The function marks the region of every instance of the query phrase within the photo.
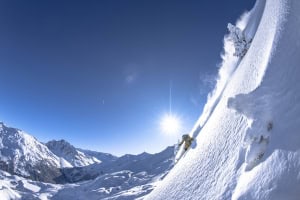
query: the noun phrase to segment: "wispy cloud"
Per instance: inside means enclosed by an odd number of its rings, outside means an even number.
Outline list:
[[[216,83],[218,76],[217,78],[217,74],[213,74],[212,72],[211,74],[205,73],[207,74],[202,74],[199,76],[200,82],[199,86],[200,90],[200,94],[203,95],[207,95],[207,92],[212,90],[214,87]]]
[[[125,78],[125,82],[128,84],[131,84],[135,82],[137,78],[137,76],[138,76],[136,72],[134,72],[130,74],[127,74]]]
[[[136,82],[138,78],[139,75],[138,70],[138,66],[135,64],[129,64],[125,66],[124,69],[123,74],[124,72],[124,80],[126,84],[132,84]]]
[[[197,85],[197,92],[193,92],[190,96],[190,101],[195,107],[199,107],[202,106],[203,100],[214,87],[216,83],[218,76],[212,72],[210,73],[204,73],[206,74],[201,73],[199,76],[199,81]]]

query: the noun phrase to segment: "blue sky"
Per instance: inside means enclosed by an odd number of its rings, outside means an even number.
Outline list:
[[[223,44],[222,40],[229,22],[234,23],[243,12],[252,8],[254,0],[241,1],[237,0],[222,1],[210,0],[197,1],[183,0],[128,0],[76,1],[50,0],[42,1],[2,0],[0,4],[0,70],[1,74],[0,85],[1,94],[0,103],[0,120],[7,124],[24,130],[44,142],[53,139],[65,139],[76,146],[121,155],[126,153],[157,152],[179,140],[179,134],[169,135],[162,133],[160,126],[161,117],[169,111],[169,94],[170,80],[172,83],[172,112],[180,117],[182,124],[182,134],[190,131],[201,113],[207,94],[211,90],[217,74]]]

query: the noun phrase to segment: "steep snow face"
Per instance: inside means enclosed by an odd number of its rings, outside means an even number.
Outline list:
[[[33,137],[22,131],[17,129],[8,127],[1,123],[0,124],[0,168],[13,174],[17,174],[25,177],[29,177],[33,179],[53,182],[53,178],[60,176],[59,167],[60,169],[60,159],[55,155],[43,144],[38,141]]]
[[[100,163],[101,161],[97,159],[98,158],[86,154],[81,151],[77,150],[76,148],[66,141],[64,140],[54,140],[47,142],[46,145],[55,155],[62,158],[70,163],[72,165],[63,165],[66,167],[80,167],[85,166],[96,163]]]
[[[300,137],[298,133],[300,121],[300,89],[299,85],[300,65],[300,2],[296,0],[258,0],[255,6],[247,18],[245,28],[241,28],[246,36],[252,38],[251,46],[243,58],[234,62],[227,61],[232,59],[229,54],[222,64],[231,62],[231,66],[225,65],[219,70],[234,69],[223,81],[219,81],[212,98],[209,98],[205,111],[192,132],[196,138],[197,147],[190,150],[186,156],[173,168],[164,180],[146,199],[173,199],[258,199],[271,200],[282,199],[293,200],[299,199],[300,193]]]

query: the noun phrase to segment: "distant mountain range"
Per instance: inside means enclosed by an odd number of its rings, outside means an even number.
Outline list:
[[[81,150],[76,148],[66,141],[64,140],[54,140],[50,141],[45,144],[51,152],[52,152],[57,156],[62,158],[67,161],[70,165],[65,167],[81,167],[86,166],[91,164],[100,163],[103,161],[107,161],[116,159],[116,157],[110,154],[86,150]]]
[[[9,183],[6,187],[16,195],[25,196],[29,199],[35,192],[31,193],[28,189],[24,188],[25,182],[36,187],[41,187],[46,190],[52,188],[50,194],[55,199],[84,199],[90,195],[92,200],[94,196],[103,198],[115,196],[117,198],[123,195],[135,197],[144,195],[150,192],[155,185],[154,183],[162,179],[173,166],[174,154],[174,147],[169,147],[157,154],[149,154],[145,152],[138,155],[126,155],[119,157],[110,154],[76,148],[65,140],[53,140],[46,143],[39,142],[37,139],[21,130],[9,127],[0,122],[0,166],[1,178]],[[16,181],[9,175],[5,172],[22,177],[20,182]],[[49,183],[55,183],[65,184],[59,186],[48,184]],[[80,198],[78,192],[85,195]],[[134,188],[136,188],[128,194],[126,193]],[[70,184],[76,182],[76,185]],[[41,195],[44,195],[42,191],[41,189]],[[87,189],[94,188],[95,190]]]
[[[59,157],[49,150],[47,146],[40,142],[32,136],[18,129],[9,127],[0,122],[0,169],[8,172],[14,174],[34,180],[36,180],[53,183],[58,182],[57,178],[62,176],[60,168],[64,167],[60,163],[64,163],[69,166],[71,165],[62,157]]]

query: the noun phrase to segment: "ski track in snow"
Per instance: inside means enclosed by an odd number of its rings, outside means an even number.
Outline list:
[[[299,84],[300,42],[300,0],[258,0],[252,10],[248,13],[243,15],[237,24],[248,38],[253,38],[251,45],[246,55],[240,60],[234,57],[232,46],[225,38],[224,43],[225,52],[219,73],[219,79],[214,91],[209,96],[203,112],[191,133],[196,140],[197,146],[189,150],[169,173],[162,182],[155,182],[166,174],[154,176],[145,172],[136,173],[126,170],[100,176],[94,180],[73,184],[62,185],[37,182],[14,176],[0,170],[0,199],[91,199],[143,199],[152,189],[157,188],[145,198],[159,200],[181,200],[196,199],[205,200],[220,199],[247,200],[251,199],[272,200],[298,200],[300,195],[300,137],[298,132],[300,121],[300,88]],[[49,153],[54,158],[55,164],[59,167],[59,158]],[[37,143],[35,139],[25,134],[29,142]],[[1,149],[5,141],[0,140]],[[29,149],[20,149],[26,153]],[[104,188],[103,183],[108,184]]]
[[[212,109],[206,117],[200,119],[194,129],[199,131],[199,124],[204,120],[205,124],[197,138],[197,148],[191,150],[172,170],[163,181],[146,199],[170,199],[174,200],[187,199],[279,199],[297,199],[300,195],[299,149],[300,145],[299,137],[297,133],[298,128],[300,108],[300,93],[298,85],[300,72],[298,66],[300,62],[299,53],[300,46],[299,38],[300,34],[299,30],[300,22],[299,16],[300,2],[296,0],[259,0],[251,12],[245,30],[246,35],[253,34],[253,40],[249,50],[236,69],[219,97],[220,99],[212,103]],[[256,144],[249,142],[247,138],[253,139],[261,136],[268,137],[268,142]],[[258,162],[247,170],[247,160],[251,160],[251,156],[258,157]],[[272,122],[272,127],[269,131],[268,122]]]
[[[196,138],[200,132],[201,128],[205,126],[206,123],[209,119],[222,97],[225,89],[230,81],[232,76],[235,72],[241,61],[241,59],[235,56],[234,57],[235,49],[233,43],[227,34],[224,38],[224,52],[222,55],[222,61],[218,76],[219,76],[215,87],[213,91],[208,95],[207,102],[204,107],[203,112],[198,121],[193,129],[190,134],[194,138]],[[246,35],[247,38],[253,38],[254,33],[250,34],[250,32],[254,30],[255,26],[245,27],[248,22],[250,14],[249,12],[245,12],[236,23],[236,26],[241,30],[247,29],[251,30]]]

